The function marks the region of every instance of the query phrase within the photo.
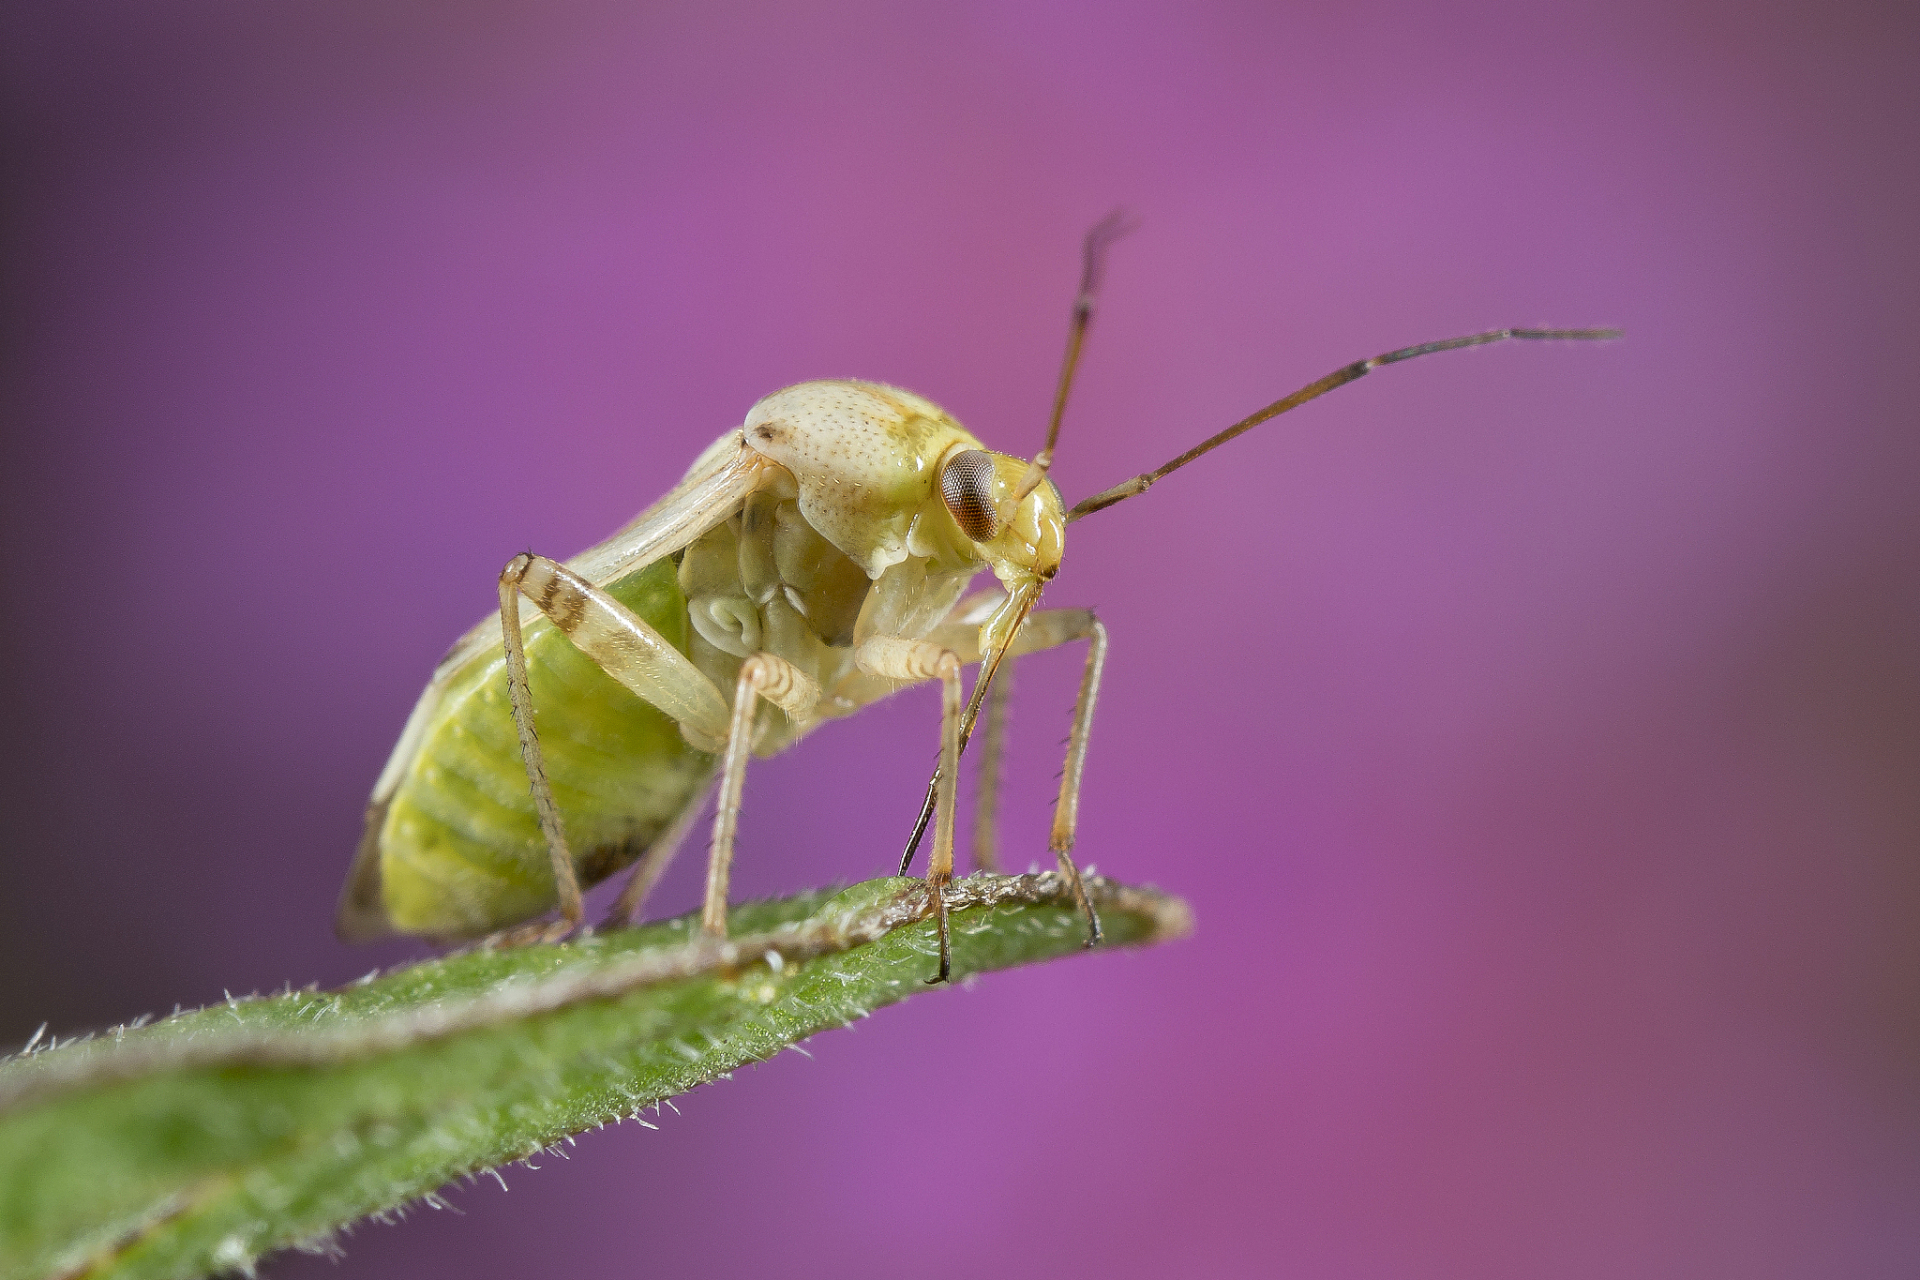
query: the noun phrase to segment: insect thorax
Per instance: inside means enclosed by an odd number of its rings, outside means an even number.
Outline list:
[[[823,719],[849,714],[888,691],[884,682],[858,672],[853,661],[854,644],[868,634],[923,636],[943,619],[982,565],[972,562],[941,567],[931,558],[911,555],[886,569],[877,581],[812,527],[801,513],[797,499],[772,491],[753,494],[736,514],[691,544],[680,559],[678,577],[692,626],[688,655],[725,695],[732,696],[741,660],[755,651],[770,652],[789,661],[818,682],[824,693],[817,715]],[[769,707],[755,746],[768,755],[793,741],[803,730]]]

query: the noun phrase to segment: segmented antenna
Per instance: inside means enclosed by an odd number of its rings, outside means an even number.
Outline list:
[[[1112,243],[1138,228],[1138,220],[1126,208],[1116,208],[1086,233],[1082,249],[1082,278],[1072,308],[1067,346],[1053,404],[1045,444],[996,513],[1002,527],[1012,521],[1020,503],[1046,478],[1086,334],[1089,328],[1105,272],[1107,252]],[[963,713],[959,747],[964,752],[980,708],[1005,655],[1004,647],[986,657]],[[940,772],[936,770],[901,861],[901,874],[905,876],[933,815]],[[1009,643],[1020,627],[1018,623],[1008,631]]]
[[[1107,251],[1113,242],[1136,230],[1139,222],[1130,211],[1118,207],[1088,231],[1083,242],[1083,273],[1071,314],[1068,341],[1053,404],[1045,444],[1032,461],[1003,508],[1003,520],[1011,520],[1014,508],[1041,483],[1050,468],[1074,376],[1105,273]]]
[[[1161,478],[1260,424],[1361,377],[1381,366],[1438,352],[1511,340],[1611,340],[1623,336],[1620,329],[1504,328],[1402,348],[1346,365],[1255,412],[1160,466],[1077,503],[1066,515],[1070,522],[1144,492]],[[1073,305],[1067,346],[1044,447],[1034,458],[998,515],[1003,522],[1010,521],[1018,504],[1038,486],[1049,470],[1075,372],[1105,271],[1106,252],[1113,242],[1137,228],[1137,220],[1126,210],[1117,208],[1088,232],[1083,243],[1083,269],[1080,288]],[[978,713],[1006,651],[1037,596],[1035,590],[1000,650],[983,656],[982,669],[963,712],[959,747],[964,752]],[[937,769],[900,863],[900,873],[905,876],[934,811],[939,774]]]
[[[1158,467],[1077,503],[1066,515],[1069,522],[1106,508],[1145,491],[1159,479],[1260,424],[1361,377],[1378,367],[1433,353],[1514,339],[1527,340],[1610,340],[1622,337],[1622,330],[1611,328],[1571,329],[1505,328],[1410,346],[1351,363],[1270,404]]]

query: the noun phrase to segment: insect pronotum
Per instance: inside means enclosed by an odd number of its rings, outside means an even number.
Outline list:
[[[973,860],[993,868],[992,816],[1008,666],[1016,656],[1084,640],[1088,647],[1048,843],[1099,941],[1100,927],[1072,857],[1082,775],[1108,634],[1091,610],[1035,608],[1061,563],[1066,524],[1121,502],[1243,432],[1380,367],[1425,354],[1512,339],[1611,339],[1616,329],[1505,328],[1408,347],[1350,364],[1253,413],[1164,464],[1067,507],[1047,476],[1110,243],[1131,228],[1118,213],[1091,229],[1045,444],[1031,461],[991,451],[933,403],[895,387],[856,381],[809,381],[768,395],[701,455],[678,486],[607,540],[564,563],[528,553],[512,557],[499,578],[499,613],[468,631],[437,667],[376,784],[335,923],[349,941],[401,932],[452,941],[560,915],[511,936],[560,937],[583,924],[582,889],[633,866],[607,922],[631,921],[718,781],[702,929],[725,936],[729,877],[747,758],[775,754],[827,720],[847,716],[910,682],[940,682],[940,759],[900,868],[904,875],[931,821],[933,837],[926,875],[940,936],[939,982],[951,973],[944,889],[953,876],[957,764],[984,704],[987,730]],[[963,699],[962,669],[977,663],[981,672]],[[968,593],[983,568],[998,585]]]

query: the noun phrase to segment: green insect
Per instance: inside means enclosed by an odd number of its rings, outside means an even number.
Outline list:
[[[990,816],[1005,688],[995,675],[1017,656],[1084,640],[1088,647],[1049,842],[1098,942],[1099,924],[1072,857],[1083,768],[1108,635],[1091,610],[1035,607],[1061,565],[1066,524],[1132,496],[1231,438],[1388,362],[1507,339],[1604,339],[1617,330],[1503,329],[1409,347],[1348,365],[1255,413],[1159,467],[1067,508],[1047,475],[1110,241],[1129,229],[1117,214],[1091,231],[1045,446],[1031,462],[991,451],[936,405],[905,390],[859,381],[806,382],[769,395],[701,455],[679,485],[608,540],[564,563],[529,554],[514,556],[499,578],[499,613],[468,631],[436,669],[375,787],[336,919],[339,935],[354,942],[397,933],[454,941],[560,915],[514,935],[560,937],[583,924],[582,889],[633,866],[608,923],[631,921],[718,782],[702,929],[725,935],[729,875],[747,759],[779,752],[825,721],[847,716],[913,682],[941,683],[940,760],[900,870],[905,874],[930,820],[934,831],[927,875],[940,935],[939,981],[951,971],[944,891],[953,874],[957,765],[984,705],[987,725],[981,813]],[[991,824],[975,833],[975,862],[992,867]],[[963,699],[962,669],[976,663],[981,673]],[[990,570],[998,585],[968,592],[981,570]]]

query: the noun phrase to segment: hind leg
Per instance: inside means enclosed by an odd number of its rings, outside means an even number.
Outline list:
[[[657,835],[634,865],[619,895],[601,924],[600,928],[621,928],[637,924],[646,900],[684,842],[713,788],[711,784],[701,788],[669,825]]]
[[[643,619],[565,566],[544,557],[522,554],[509,562],[499,578],[499,596],[510,703],[529,784],[554,873],[555,892],[564,927],[541,931],[559,937],[579,927],[585,918],[582,897],[563,822],[546,773],[535,722],[520,613],[522,593],[577,648],[635,694],[693,730],[716,739],[727,731],[727,708],[719,691],[694,665]]]

